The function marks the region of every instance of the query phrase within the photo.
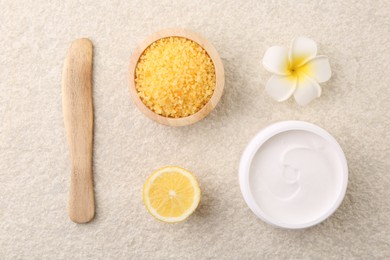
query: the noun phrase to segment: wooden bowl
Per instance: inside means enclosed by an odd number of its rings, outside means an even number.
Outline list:
[[[129,86],[131,97],[134,102],[141,112],[151,119],[161,124],[172,126],[183,126],[192,124],[206,117],[215,107],[219,101],[222,95],[224,86],[224,70],[222,62],[214,46],[206,39],[194,32],[184,29],[165,29],[167,30],[160,31],[151,35],[135,50],[130,59],[129,68]],[[147,47],[148,47],[154,42],[162,38],[166,38],[169,37],[181,37],[186,38],[195,42],[202,46],[210,57],[214,64],[216,76],[216,85],[212,96],[206,105],[197,112],[196,113],[186,117],[174,118],[161,116],[148,108],[142,101],[139,96],[135,86],[135,70],[139,59]]]

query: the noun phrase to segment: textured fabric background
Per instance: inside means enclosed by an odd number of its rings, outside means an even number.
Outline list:
[[[194,259],[212,258],[227,259],[390,259],[390,32],[390,1],[287,1],[277,0],[255,1],[75,1],[20,1],[0,0],[0,259],[165,259],[169,258]],[[275,228],[256,218],[245,204],[239,189],[237,172],[240,156],[247,143],[260,129],[274,122],[289,119],[304,120],[317,124],[333,134],[344,150],[350,167],[349,186],[344,202],[334,215],[318,226],[305,230],[294,231]],[[130,99],[127,83],[127,68],[130,54],[142,40],[153,32],[169,27],[184,27],[201,33],[215,45],[224,63],[226,75],[226,85],[223,97],[217,108],[203,121],[189,127],[173,128],[156,124],[140,113]],[[85,225],[73,224],[67,216],[67,201],[70,167],[62,113],[60,81],[65,54],[72,40],[79,37],[88,37],[94,42],[94,89],[95,125],[94,170],[97,215],[94,221]],[[319,53],[330,57],[334,77],[323,86],[323,96],[306,107],[300,107],[292,100],[282,103],[275,102],[265,93],[264,86],[270,75],[262,67],[261,60],[266,48],[275,45],[289,45],[292,38],[299,35],[311,37],[319,43]],[[173,225],[157,222],[146,212],[141,199],[141,189],[146,178],[154,169],[171,164],[184,166],[197,174],[203,193],[201,204],[196,213],[184,223]]]

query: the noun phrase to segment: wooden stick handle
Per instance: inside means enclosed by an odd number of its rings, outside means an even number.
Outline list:
[[[86,223],[93,219],[95,213],[92,162],[93,138],[93,110],[92,87],[92,59],[93,49],[92,42],[87,39],[78,39],[73,42],[68,51],[63,71],[62,84],[63,109],[66,133],[69,146],[71,161],[71,171],[69,199],[69,216],[71,220],[77,223]]]

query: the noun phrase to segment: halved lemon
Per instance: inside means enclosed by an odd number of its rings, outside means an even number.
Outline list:
[[[159,220],[171,223],[183,221],[195,211],[200,201],[201,192],[197,181],[194,175],[187,170],[176,166],[167,166],[156,171],[148,178],[144,185],[143,192],[143,200],[146,207],[151,214],[152,215]]]

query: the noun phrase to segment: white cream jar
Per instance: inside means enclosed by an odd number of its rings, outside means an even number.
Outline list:
[[[259,132],[246,148],[242,156],[239,169],[239,178],[241,190],[245,200],[252,211],[260,218],[268,223],[281,227],[295,229],[310,227],[323,221],[335,211],[341,203],[346,191],[348,180],[348,167],[343,151],[335,139],[323,129],[310,123],[299,121],[285,121],[271,125]]]

